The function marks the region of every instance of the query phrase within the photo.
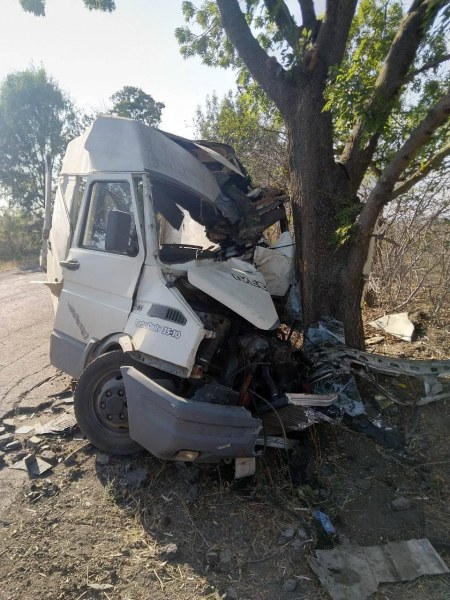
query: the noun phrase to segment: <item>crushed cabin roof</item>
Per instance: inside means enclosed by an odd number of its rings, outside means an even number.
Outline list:
[[[157,179],[168,181],[190,190],[214,205],[221,192],[220,188],[213,173],[205,167],[200,159],[195,158],[190,150],[196,147],[203,152],[209,152],[212,161],[221,162],[225,167],[245,177],[235,165],[215,151],[199,145],[192,141],[167,134],[134,120],[119,117],[101,116],[96,119],[87,131],[69,143],[62,165],[61,174],[73,174],[84,175],[97,172],[147,172]]]

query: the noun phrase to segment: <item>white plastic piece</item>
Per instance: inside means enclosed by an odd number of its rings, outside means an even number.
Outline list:
[[[280,236],[275,244],[271,248],[256,247],[254,255],[254,262],[257,269],[263,276],[271,296],[284,296],[288,290],[293,280],[294,272],[294,268],[295,246],[292,237],[289,232],[284,232]]]
[[[408,312],[386,315],[369,323],[370,326],[383,331],[405,341],[411,342],[414,331],[414,324],[408,319]]]
[[[253,457],[249,458],[235,458],[235,479],[239,479],[250,476],[254,475],[256,470],[256,459]]]

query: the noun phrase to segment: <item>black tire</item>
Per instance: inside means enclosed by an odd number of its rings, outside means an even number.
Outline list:
[[[77,383],[74,395],[74,408],[77,421],[83,433],[93,445],[105,453],[117,455],[133,454],[143,449],[129,437],[126,395],[120,368],[122,366],[137,366],[141,365],[120,350],[106,353],[98,357],[87,366],[81,375]]]

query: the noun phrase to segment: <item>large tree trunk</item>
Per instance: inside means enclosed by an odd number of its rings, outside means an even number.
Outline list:
[[[284,114],[288,132],[295,236],[298,253],[298,271],[300,276],[305,327],[325,316],[331,316],[344,322],[347,344],[357,348],[364,348],[364,338],[360,308],[363,289],[362,267],[367,254],[368,240],[350,240],[344,243],[338,239],[337,231],[346,219],[353,222],[360,207],[359,199],[350,196],[351,183],[344,167],[335,162],[333,150],[331,114],[322,111],[323,101],[320,83],[311,78],[306,84],[297,107],[291,100],[289,114]],[[348,259],[351,251],[361,258],[354,262],[355,267],[350,268]]]

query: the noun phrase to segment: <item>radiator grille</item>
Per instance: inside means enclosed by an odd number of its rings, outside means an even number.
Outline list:
[[[180,325],[185,325],[187,321],[186,317],[177,309],[157,304],[153,304],[148,312],[148,316],[171,322],[176,323]]]

